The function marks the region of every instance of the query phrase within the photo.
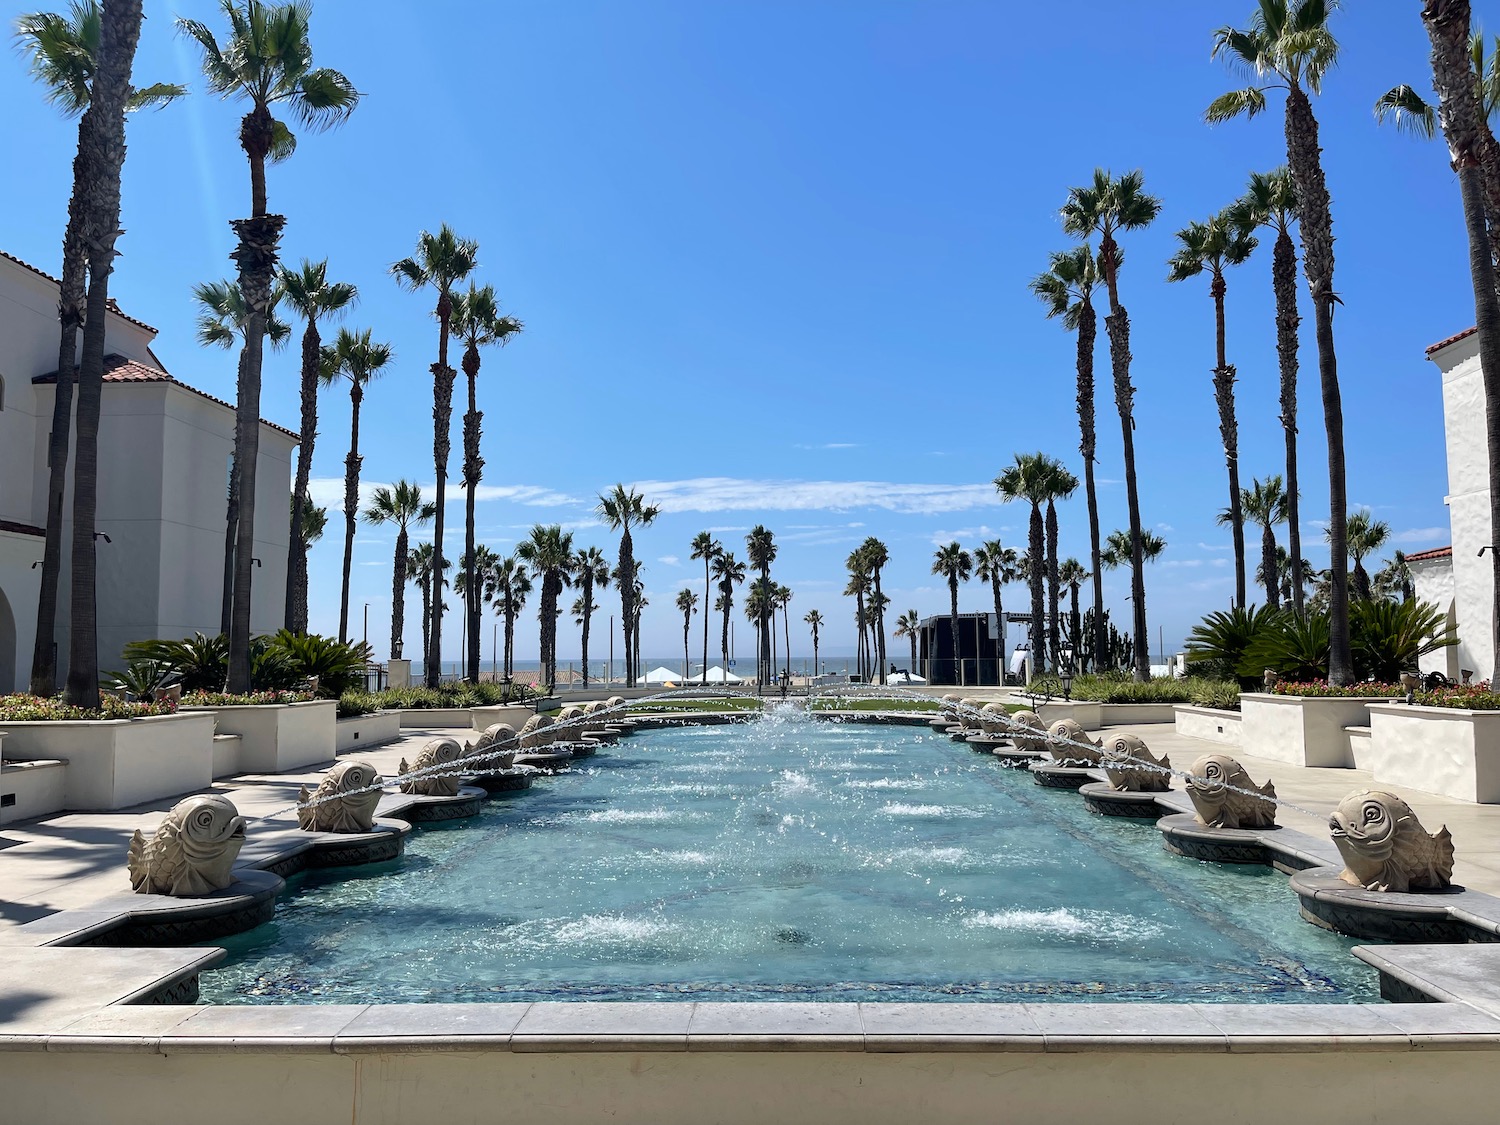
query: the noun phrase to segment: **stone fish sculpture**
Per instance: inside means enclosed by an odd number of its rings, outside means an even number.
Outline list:
[[[416,777],[407,777],[408,774],[455,763],[462,755],[462,746],[451,738],[437,738],[430,741],[418,752],[415,762],[409,766],[405,758],[401,760],[398,771],[401,776],[399,786],[401,792],[415,795],[448,797],[457,795],[461,786],[457,770],[439,772]]]
[[[1206,827],[1230,829],[1260,829],[1272,827],[1275,823],[1276,811],[1274,786],[1269,779],[1263,786],[1256,786],[1240,763],[1233,757],[1222,754],[1210,754],[1199,757],[1192,765],[1185,787],[1196,813],[1197,820]]]
[[[297,810],[299,828],[305,831],[318,831],[338,833],[367,833],[372,831],[375,810],[382,796],[379,786],[382,780],[375,768],[368,762],[346,761],[337,764],[324,775],[315,792],[304,786],[299,791],[299,802],[305,806]]]
[[[1330,833],[1346,865],[1340,876],[1343,882],[1369,890],[1400,893],[1413,889],[1440,890],[1450,885],[1455,852],[1450,832],[1443,826],[1436,835],[1428,834],[1406,801],[1386,791],[1358,791],[1347,796],[1330,816]]]
[[[1100,765],[1102,753],[1101,745],[1086,733],[1079,723],[1071,719],[1060,719],[1052,724],[1044,737],[1045,748],[1055,764],[1079,768],[1095,767]]]
[[[187,897],[205,895],[225,888],[235,881],[230,871],[245,841],[245,820],[227,798],[217,795],[192,796],[175,804],[149,841],[138,828],[133,834],[129,848],[127,865],[132,888],[137,893]]]
[[[550,729],[553,724],[552,717],[544,715],[533,715],[524,723],[519,735],[519,745],[522,750],[540,749],[550,745],[555,741],[556,733]]]
[[[477,772],[508,769],[513,765],[517,738],[516,730],[510,724],[496,723],[486,728],[479,737],[461,756],[466,759],[477,759],[473,766]]]
[[[1160,758],[1154,756],[1145,742],[1136,736],[1122,734],[1109,737],[1104,741],[1101,763],[1112,788],[1118,791],[1139,792],[1164,792],[1170,789],[1170,760],[1164,753]]]
[[[585,733],[584,726],[584,711],[582,707],[574,705],[562,709],[554,722],[561,728],[558,732],[556,737],[568,741],[581,741]]]
[[[981,709],[979,720],[982,733],[989,736],[1000,736],[1006,733],[1008,725],[1005,721],[1007,716],[1004,707],[997,703],[987,703]]]
[[[1011,736],[1011,741],[1018,750],[1040,752],[1045,746],[1046,727],[1039,715],[1032,710],[1024,709],[1009,715],[1009,729]]]

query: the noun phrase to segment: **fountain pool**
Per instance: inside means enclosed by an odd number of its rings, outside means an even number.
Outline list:
[[[1377,1002],[1375,974],[1347,953],[1354,943],[1302,922],[1286,878],[1267,869],[1218,867],[1168,855],[1152,825],[1097,817],[1071,792],[1051,790],[925,728],[828,723],[780,710],[750,725],[644,732],[458,827],[416,831],[403,858],[370,868],[306,873],[293,879],[272,923],[220,942],[231,957],[202,978],[203,999],[212,1003],[405,1002],[596,999],[627,1000],[1096,1001]]]

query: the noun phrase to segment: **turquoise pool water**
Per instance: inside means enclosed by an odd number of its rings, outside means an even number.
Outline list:
[[[1170,856],[1153,826],[1090,815],[1076,794],[1037,787],[1029,777],[922,728],[827,724],[790,714],[739,727],[690,728],[639,734],[454,828],[415,831],[404,858],[374,867],[294,877],[272,923],[226,942],[231,960],[202,977],[204,999],[215,1003],[472,1001],[544,999],[689,1000],[1167,1000],[1281,1002],[1369,1002],[1379,999],[1374,974],[1347,953],[1352,943],[1301,921],[1285,877],[1265,869],[1220,867]]]

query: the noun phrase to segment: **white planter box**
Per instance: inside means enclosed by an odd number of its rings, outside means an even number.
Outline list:
[[[4,755],[9,761],[60,759],[67,761],[64,808],[89,811],[117,809],[208,788],[212,781],[214,716],[206,712],[186,711],[176,714],[124,720],[96,720],[0,723],[5,735]]]
[[[1100,703],[1100,721],[1103,726],[1168,723],[1174,722],[1176,705],[1171,703]]]
[[[382,711],[371,714],[337,720],[337,752],[342,754],[394,741],[400,737],[401,715],[399,711]]]
[[[400,711],[400,727],[422,729],[451,727],[472,728],[470,708],[432,708],[430,709],[404,709]]]
[[[1245,754],[1307,767],[1355,768],[1346,727],[1368,724],[1367,705],[1382,701],[1357,698],[1300,697],[1267,693],[1244,693],[1241,697],[1242,732],[1240,745]]]
[[[1371,734],[1367,761],[1375,782],[1398,785],[1461,800],[1483,803],[1500,803],[1500,712],[1373,703],[1368,706]]]
[[[530,705],[494,705],[470,708],[470,718],[473,729],[481,732],[490,726],[499,723],[509,724],[518,730],[535,712]]]
[[[13,762],[0,765],[0,795],[7,799],[7,803],[0,804],[0,825],[39,818],[62,810],[65,806],[66,762],[58,760],[40,760],[32,762]]]
[[[1176,734],[1230,746],[1241,746],[1241,733],[1242,715],[1238,712],[1188,705],[1176,705],[1174,709]]]
[[[1085,730],[1097,730],[1103,725],[1102,714],[1102,706],[1099,702],[1054,700],[1036,707],[1037,713],[1046,725],[1050,726],[1059,720],[1071,719],[1077,722]],[[1016,700],[1020,701],[1025,697],[1021,697]]]
[[[218,733],[241,735],[238,762],[240,771],[247,773],[277,773],[334,760],[336,753],[336,700],[316,700],[301,703],[269,705],[231,705],[192,709],[192,713],[210,714],[216,719]]]

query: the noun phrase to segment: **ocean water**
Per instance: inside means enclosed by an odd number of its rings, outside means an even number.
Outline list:
[[[1301,921],[1285,877],[1265,869],[1210,865],[1167,855],[1153,826],[1090,815],[1076,795],[1046,788],[924,728],[834,725],[780,712],[746,726],[679,729],[638,734],[458,826],[414,831],[405,857],[383,865],[302,874],[292,880],[272,922],[225,942],[230,960],[201,978],[204,999],[217,1003],[485,1001],[526,999],[1131,1000],[1366,1002],[1378,1000],[1375,974],[1347,953],[1353,943]]]

